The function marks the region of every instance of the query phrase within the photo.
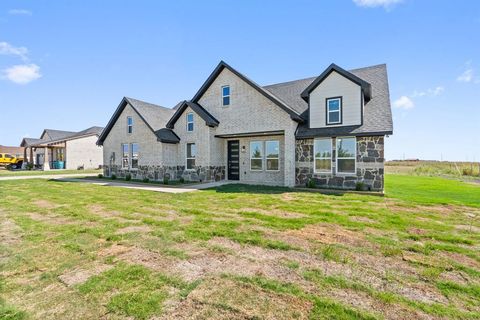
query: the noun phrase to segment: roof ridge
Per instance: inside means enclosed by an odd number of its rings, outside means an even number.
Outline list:
[[[172,110],[174,109],[166,107],[153,103],[138,99],[125,96],[123,97],[127,100],[133,100],[150,105],[160,108],[168,110]]]
[[[386,63],[383,63],[379,64],[363,67],[348,70],[346,71],[352,72],[366,69],[370,69],[377,68],[382,66],[386,66]]]

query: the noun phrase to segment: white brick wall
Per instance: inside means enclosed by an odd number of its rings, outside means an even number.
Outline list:
[[[103,160],[105,165],[109,165],[112,152],[115,152],[115,165],[121,165],[122,157],[121,143],[139,143],[139,165],[162,165],[162,143],[158,142],[156,136],[148,127],[131,106],[128,103],[125,108],[114,125],[103,143]],[[133,120],[133,133],[129,134],[127,131],[127,116],[131,116]]]

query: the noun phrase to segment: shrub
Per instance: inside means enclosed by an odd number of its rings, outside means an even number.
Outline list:
[[[179,182],[183,184],[185,181],[186,180],[182,177],[180,177]]]
[[[150,182],[149,178],[145,177],[145,179],[144,177],[142,181],[145,183],[149,183]]]
[[[355,186],[355,190],[358,191],[363,191],[367,188],[365,188],[365,183],[363,182],[357,182]]]
[[[99,173],[101,174],[98,174],[98,178],[102,179],[104,177],[103,174]]]
[[[163,180],[163,184],[168,185],[169,183],[169,177],[168,176],[164,176]]]
[[[470,168],[463,168],[462,170],[462,174],[465,176],[473,176],[473,170]]]
[[[307,181],[307,188],[315,188],[316,186],[315,180],[311,178]]]
[[[131,181],[132,177],[130,173],[127,173],[125,176],[125,180],[127,181]]]
[[[34,166],[33,163],[29,163],[26,165],[26,169],[28,170],[32,170]]]
[[[112,174],[111,177],[112,180],[116,180],[117,178],[118,177],[114,174]]]

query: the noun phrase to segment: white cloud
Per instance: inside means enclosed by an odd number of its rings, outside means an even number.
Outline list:
[[[404,109],[406,110],[411,109],[415,106],[414,103],[409,97],[405,96],[401,96],[400,98],[395,101],[394,102],[394,106],[397,108]]]
[[[24,47],[15,47],[10,44],[6,42],[0,42],[0,54],[3,55],[11,55],[20,57],[24,61],[28,60],[27,53],[28,55],[28,49]]]
[[[462,74],[457,77],[457,81],[462,82],[471,82],[474,78],[474,71],[472,68],[468,68],[470,69],[465,70]]]
[[[32,14],[33,13],[29,10],[23,9],[12,9],[7,12],[11,15],[27,15],[31,16]]]
[[[26,84],[39,78],[43,75],[40,74],[40,67],[35,64],[25,64],[23,65],[15,65],[7,69],[3,70],[3,77],[15,83],[20,84]]]
[[[394,5],[403,2],[403,0],[353,0],[353,1],[357,6],[364,7],[371,7],[369,8],[378,7],[390,8]]]
[[[413,94],[411,96],[412,98],[421,97],[426,97],[426,96],[430,97],[434,97],[439,95],[443,93],[445,89],[443,86],[438,86],[434,88],[430,88],[424,91],[419,91],[415,90]]]

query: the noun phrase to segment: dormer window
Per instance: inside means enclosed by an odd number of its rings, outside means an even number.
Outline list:
[[[187,132],[193,132],[194,128],[194,117],[193,113],[187,113],[186,117],[187,127]]]
[[[221,88],[222,94],[222,106],[229,106],[230,104],[230,86],[224,86]]]
[[[327,125],[336,124],[341,124],[342,122],[342,97],[335,97],[333,98],[327,98],[326,101],[326,115]]]
[[[127,131],[130,135],[133,131],[133,121],[132,117],[127,117]]]

